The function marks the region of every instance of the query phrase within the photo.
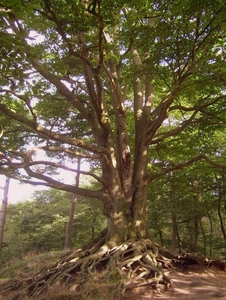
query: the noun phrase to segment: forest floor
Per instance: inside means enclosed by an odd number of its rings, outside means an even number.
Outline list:
[[[212,300],[217,299],[226,300],[226,273],[218,270],[200,268],[199,266],[192,267],[187,270],[180,270],[182,271],[174,270],[171,271],[167,274],[172,282],[172,286],[166,290],[164,290],[160,287],[153,291],[152,289],[148,288],[136,288],[127,292],[121,300],[128,300],[126,299],[135,300],[146,300],[150,299],[167,300],[181,299],[186,300]]]
[[[88,295],[84,290],[84,295],[78,300],[146,300],[150,299],[159,300],[172,300],[176,299],[191,300],[210,300],[219,299],[226,300],[226,271],[222,271],[212,268],[207,268],[198,264],[191,265],[178,268],[171,268],[165,273],[170,280],[172,286],[164,290],[164,285],[160,284],[154,290],[151,286],[136,287],[132,289],[128,289],[122,297],[115,296],[114,291],[115,285],[111,283],[109,288],[109,284],[106,284],[98,280],[88,282],[86,286],[91,288],[92,293]],[[20,278],[22,274],[32,275],[35,270],[51,265],[59,259],[64,254],[63,250],[62,252],[48,253],[30,257],[20,260],[7,267],[0,270],[0,283],[15,277]],[[48,297],[38,298],[36,299],[67,300],[73,300],[77,299],[74,292],[65,293],[61,292],[62,288],[59,284]],[[13,299],[21,299],[23,298],[13,297],[13,298],[1,295],[1,287],[0,289],[0,299],[8,300]],[[25,297],[24,300],[29,299]]]

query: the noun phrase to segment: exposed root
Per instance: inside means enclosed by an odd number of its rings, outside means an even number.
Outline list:
[[[87,249],[83,251],[81,250],[74,251],[64,257],[50,268],[46,268],[35,274],[32,277],[24,278],[19,281],[13,282],[6,284],[2,284],[0,295],[6,295],[10,292],[14,291],[18,291],[16,300],[23,295],[37,299],[41,295],[48,295],[48,291],[54,288],[54,286],[60,285],[62,289],[77,293],[79,298],[79,294],[85,291],[83,288],[89,279],[95,280],[97,277],[110,286],[110,284],[114,279],[114,288],[118,293],[122,293],[131,288],[145,285],[149,285],[155,288],[158,284],[162,284],[166,287],[172,286],[170,280],[164,273],[164,269],[168,269],[173,267],[177,263],[185,262],[190,260],[190,258],[183,257],[163,249],[159,249],[149,240],[139,239],[141,240],[129,240],[122,244],[111,248],[106,244],[97,251],[95,245],[91,250]],[[43,296],[39,299],[48,299]]]

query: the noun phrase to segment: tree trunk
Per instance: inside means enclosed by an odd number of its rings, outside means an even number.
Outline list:
[[[192,188],[194,203],[194,215],[193,219],[194,229],[194,234],[192,243],[191,247],[191,251],[193,252],[197,252],[198,250],[198,246],[199,228],[199,218],[200,220],[199,213],[199,206],[200,198],[199,187],[200,181],[199,176],[196,181],[195,179],[193,183],[192,181]]]
[[[181,248],[180,243],[178,230],[177,221],[177,214],[176,216],[177,210],[177,204],[176,191],[175,189],[176,187],[174,183],[172,183],[172,196],[171,194],[172,200],[172,210],[171,214],[172,224],[172,239],[171,246],[173,251],[176,251],[177,245],[177,243],[179,247],[180,249]]]
[[[206,237],[204,228],[202,223],[202,219],[199,220],[201,221],[199,221],[202,234],[203,238],[203,253],[205,257],[207,254],[207,248]]]
[[[66,229],[65,245],[64,248],[66,249],[71,248],[71,240],[73,224],[74,216],[75,212],[75,208],[78,197],[77,194],[74,194],[72,199],[71,200],[71,206],[69,215],[68,222]],[[78,158],[77,167],[77,173],[75,182],[75,186],[78,187],[79,187],[80,167],[81,163],[81,160],[82,159]]]
[[[218,202],[218,216],[220,224],[221,231],[224,239],[226,240],[226,231],[224,225],[223,217],[221,211],[221,200],[222,196],[221,193],[222,195],[221,191],[219,191]]]
[[[194,232],[193,241],[191,247],[191,251],[193,252],[197,252],[198,250],[198,245],[199,229],[199,220],[198,216],[194,216]]]
[[[106,215],[108,223],[108,231],[107,235],[106,240],[111,247],[132,238],[147,238],[149,237],[148,233],[146,203],[146,198],[144,199],[144,195],[137,189],[134,193],[133,198],[128,203],[128,200],[124,195],[117,192],[121,188],[116,186],[115,185],[114,191],[116,192],[114,198],[105,199],[104,204],[104,214]]]
[[[10,182],[10,178],[7,177],[5,182],[4,189],[4,193],[2,203],[2,207],[0,213],[0,257],[1,255],[2,250],[3,246],[3,243],[4,229],[6,217],[8,202],[8,195]]]
[[[219,188],[218,201],[218,209],[217,207],[218,212],[218,216],[220,224],[221,231],[223,236],[224,240],[226,240],[226,230],[224,224],[224,219],[222,215],[221,209],[222,203],[222,201],[224,198],[226,187],[225,188],[226,183],[225,185],[225,179],[223,174],[222,177],[222,184]]]
[[[147,183],[145,183],[146,170],[147,166],[148,146],[144,144],[140,143],[136,154],[137,156],[133,168],[133,172],[131,169],[132,165],[130,159],[129,150],[126,155],[121,155],[122,159],[121,165],[123,170],[123,175],[118,170],[116,162],[118,158],[115,154],[114,150],[112,147],[110,160],[106,155],[102,161],[102,165],[103,177],[106,183],[106,188],[107,192],[103,200],[103,212],[107,218],[108,224],[108,231],[106,241],[111,242],[112,245],[118,244],[132,238],[148,238],[147,206]],[[126,145],[122,144],[122,148],[125,149]]]
[[[191,247],[191,251],[193,252],[197,252],[198,250],[198,244],[199,228],[199,220],[195,215],[194,220],[194,234],[193,241]]]
[[[210,226],[209,241],[209,257],[212,257],[212,246],[213,230],[213,224],[211,216],[209,212],[208,213],[208,217]]]
[[[159,228],[157,228],[159,235],[160,243],[162,247],[164,245],[163,234],[162,230]]]
[[[172,214],[171,219],[172,217],[172,236],[171,247],[173,251],[176,251],[177,243],[177,222],[175,214]]]

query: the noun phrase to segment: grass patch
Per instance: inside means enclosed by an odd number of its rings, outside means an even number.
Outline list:
[[[121,280],[118,276],[118,274],[112,270],[110,273],[104,272],[93,272],[93,276],[87,275],[80,291],[76,290],[74,285],[67,291],[62,291],[62,285],[58,283],[49,288],[45,296],[41,295],[34,298],[37,300],[41,300],[45,299],[52,300],[113,300],[118,299],[120,288],[119,288]],[[69,252],[64,250],[65,251],[58,251],[42,253],[37,255],[33,253],[28,254],[20,259],[17,259],[9,265],[0,270],[0,285],[3,286],[11,282],[15,282],[23,278],[32,277],[37,272],[45,268],[52,266]],[[19,291],[15,291],[9,292],[7,296],[7,300],[27,300],[31,299]]]
[[[41,269],[52,265],[58,261],[61,257],[68,253],[68,250],[64,250],[62,251],[55,251],[43,253],[36,255],[33,252],[32,254],[28,254],[22,258],[20,259],[16,259],[14,262],[7,266],[3,267],[0,271],[0,279],[1,281],[7,278],[12,279],[16,278],[20,276],[24,276],[25,277],[33,274]]]

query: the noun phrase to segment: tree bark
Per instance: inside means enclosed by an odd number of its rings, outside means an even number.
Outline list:
[[[221,210],[222,202],[222,201],[224,198],[225,191],[226,189],[225,184],[226,186],[225,181],[225,177],[226,176],[222,175],[222,184],[219,188],[218,201],[218,206],[217,208],[218,212],[218,216],[220,224],[221,231],[223,236],[224,240],[226,240],[226,230],[224,225],[224,221]]]
[[[176,184],[172,183],[172,195],[171,193],[172,201],[172,209],[173,211],[171,212],[172,226],[172,237],[171,246],[173,251],[176,251],[177,245],[177,238],[178,234],[177,223],[177,218],[176,214],[177,208],[177,202],[175,189],[175,185]]]
[[[200,217],[200,221],[199,221],[202,234],[203,238],[203,253],[205,257],[207,254],[207,248],[206,237],[204,228],[202,223],[202,219]]]
[[[3,190],[4,188],[4,193],[2,203],[2,207],[0,213],[0,257],[1,255],[2,250],[3,246],[3,243],[4,229],[6,217],[8,202],[8,195],[10,183],[10,178],[8,177],[6,177],[5,184]]]
[[[171,217],[172,219],[172,238],[171,245],[172,251],[176,251],[177,245],[177,238],[178,234],[177,225],[177,219],[175,214],[173,213]]]
[[[112,247],[113,246],[121,243],[129,239],[134,238],[148,238],[147,222],[146,199],[144,196],[146,192],[141,187],[136,189],[135,190],[130,200],[128,198],[125,194],[120,184],[117,184],[117,180],[113,179],[114,184],[109,182],[109,186],[111,186],[109,189],[108,194],[103,202],[104,207],[103,211],[107,218],[108,225],[108,229],[106,237],[106,242],[110,243]]]
[[[208,217],[210,226],[209,241],[209,257],[212,257],[212,246],[213,242],[212,244],[213,232],[213,224],[211,216],[209,212],[208,213]]]
[[[194,229],[194,233],[193,240],[191,246],[191,251],[193,252],[197,252],[198,250],[198,246],[199,228],[199,219],[200,221],[199,212],[199,206],[200,198],[199,187],[200,181],[199,176],[196,181],[195,179],[193,183],[192,181],[192,188],[194,203],[194,215],[193,219]]]

